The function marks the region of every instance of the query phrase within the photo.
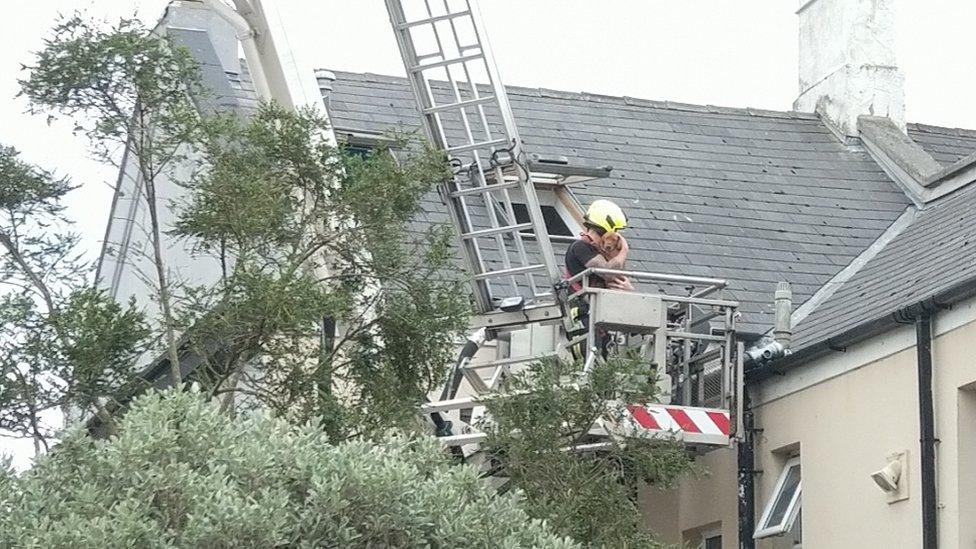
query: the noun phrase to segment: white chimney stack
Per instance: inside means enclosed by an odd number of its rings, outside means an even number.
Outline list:
[[[894,9],[895,0],[799,0],[799,95],[794,104],[795,111],[818,112],[846,136],[857,136],[857,116],[864,115],[888,117],[900,130],[905,131],[904,108],[904,77],[897,65],[895,56]]]

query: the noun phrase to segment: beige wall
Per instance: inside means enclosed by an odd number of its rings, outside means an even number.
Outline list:
[[[803,546],[811,548],[919,547],[921,535],[919,436],[916,359],[912,326],[905,326],[830,358],[794,371],[775,383],[796,382],[796,387],[761,393],[756,411],[756,426],[764,430],[757,434],[756,467],[763,472],[756,477],[756,514],[762,512],[790,450],[800,450],[803,480]],[[976,548],[976,323],[972,322],[976,308],[972,303],[936,317],[933,350],[936,425],[940,547]],[[736,468],[734,451],[722,450],[710,453],[701,460],[713,473],[709,478],[688,480],[672,491],[645,490],[642,502],[648,526],[661,535],[663,541],[681,543],[683,533],[721,521],[725,547],[736,547]],[[869,475],[885,465],[888,454],[908,450],[909,498],[891,504]],[[791,546],[787,539],[759,540],[759,549],[777,549]],[[879,352],[869,360],[862,360],[871,345]],[[851,361],[838,371],[836,361]],[[833,374],[819,375],[830,368]]]
[[[939,505],[939,528],[940,547],[976,548],[976,466],[976,397],[973,387],[976,382],[976,322],[936,337],[933,346],[933,383],[935,395],[936,437],[940,441],[937,447],[937,494]]]
[[[696,462],[703,468],[703,474],[696,478],[687,479],[674,489],[664,490],[649,486],[641,493],[641,510],[649,529],[657,535],[662,542],[677,544],[693,541],[703,531],[721,529],[724,549],[736,548],[737,530],[737,469],[736,452],[732,449],[720,449],[701,456]]]
[[[915,356],[911,349],[757,408],[756,424],[764,430],[757,436],[756,467],[764,472],[757,476],[757,514],[769,498],[786,456],[778,451],[792,445],[799,445],[802,474],[802,512],[804,545],[812,548],[879,547],[919,547],[921,514],[917,511],[918,447],[918,413],[915,404]],[[909,449],[911,486],[909,499],[888,505],[885,494],[870,479],[870,474],[884,466],[888,454]],[[756,544],[759,548],[775,547],[771,541],[763,540]]]

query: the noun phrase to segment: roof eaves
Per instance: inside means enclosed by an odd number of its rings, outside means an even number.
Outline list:
[[[932,292],[897,309],[863,322],[839,334],[815,342],[793,351],[792,353],[746,372],[748,383],[756,383],[775,375],[781,375],[794,368],[822,357],[832,352],[845,352],[848,347],[875,336],[899,325],[909,323],[920,316],[947,309],[958,302],[976,295],[976,275],[937,291]]]

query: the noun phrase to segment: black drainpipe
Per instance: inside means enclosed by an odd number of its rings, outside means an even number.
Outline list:
[[[922,549],[938,549],[937,517],[935,446],[937,441],[935,437],[932,380],[932,354],[931,315],[926,312],[918,315],[915,320],[918,376],[918,394],[920,425],[921,496],[922,514]]]
[[[931,326],[933,313],[946,307],[934,297],[900,309],[893,316],[895,321],[901,323],[914,323],[916,330],[916,342],[920,439],[921,495],[922,529],[922,549],[938,549],[938,531],[936,473],[936,444],[932,381],[933,372],[932,351],[932,330]]]
[[[755,498],[754,477],[755,473],[754,438],[754,418],[747,389],[743,386],[743,430],[742,437],[737,446],[738,474],[738,533],[740,549],[755,549],[755,542],[753,535],[755,528]]]

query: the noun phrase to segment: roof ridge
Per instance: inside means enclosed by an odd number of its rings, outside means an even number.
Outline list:
[[[908,127],[921,132],[945,134],[953,134],[970,137],[976,137],[976,129],[971,129],[955,127],[941,126],[923,123],[912,122],[907,124]]]
[[[598,103],[606,103],[691,112],[699,112],[713,114],[733,114],[769,118],[819,120],[816,114],[796,111],[780,111],[747,107],[731,107],[688,103],[664,100],[643,99],[625,95],[613,95],[583,91],[578,92],[537,87],[506,85],[506,89],[510,94],[534,97],[545,97],[559,99],[576,99]],[[381,83],[398,83],[407,81],[406,77],[385,75],[368,72],[357,72],[333,69],[324,69],[335,73],[338,79],[351,76],[361,81]]]

